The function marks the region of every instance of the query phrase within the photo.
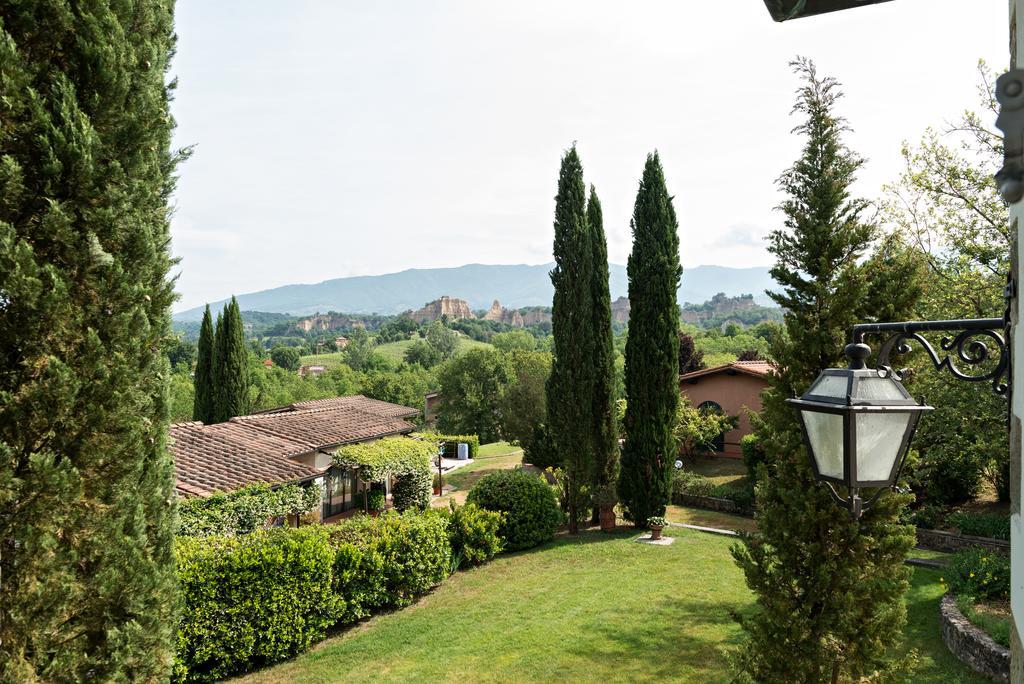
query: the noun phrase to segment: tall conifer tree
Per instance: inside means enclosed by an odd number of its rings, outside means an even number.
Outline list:
[[[607,247],[601,203],[592,184],[587,204],[587,216],[591,249],[592,268],[591,273],[591,323],[589,327],[594,341],[593,358],[592,362],[594,377],[592,396],[592,409],[593,471],[591,482],[596,499],[596,507],[608,506],[617,482],[618,448],[615,421],[614,391],[615,381],[614,361],[615,357],[612,323]]]
[[[628,517],[637,527],[645,527],[649,517],[663,514],[669,499],[669,477],[676,450],[672,433],[679,398],[678,375],[678,345],[679,313],[677,291],[682,271],[679,259],[678,225],[671,197],[668,193],[658,153],[648,155],[636,200],[632,219],[633,247],[627,266],[630,319],[625,358],[625,383],[627,399],[625,422],[626,438],[622,453],[619,492]]]
[[[226,421],[233,417],[247,414],[250,407],[250,381],[249,352],[245,341],[244,328],[238,304],[234,295],[219,317],[215,337],[213,364],[214,390],[214,410],[211,422],[218,423]]]
[[[547,389],[548,423],[556,448],[563,454],[569,489],[569,526],[572,533],[578,532],[582,486],[590,481],[593,461],[592,414],[594,344],[592,326],[592,246],[588,232],[586,209],[586,194],[581,163],[574,145],[563,157],[556,199],[553,248],[555,267],[550,274],[554,289],[552,317],[552,332],[554,340],[554,359]]]
[[[168,679],[177,621],[176,574],[172,550],[174,526],[174,471],[167,448],[169,368],[160,348],[169,334],[170,304],[169,203],[178,156],[171,151],[170,89],[165,80],[172,44],[173,2],[158,0],[112,3],[29,0],[0,5],[0,369],[0,676],[1,681],[159,681]]]
[[[741,620],[748,637],[739,664],[755,682],[858,681],[894,667],[889,658],[900,642],[905,619],[904,595],[910,571],[902,564],[914,538],[911,528],[898,522],[908,496],[894,493],[884,494],[858,521],[832,501],[827,489],[814,480],[795,413],[784,400],[803,393],[823,368],[845,364],[843,350],[853,323],[870,318],[869,286],[875,269],[890,279],[889,269],[862,262],[876,231],[861,217],[868,203],[850,196],[850,188],[863,161],[842,143],[845,121],[833,112],[841,92],[835,79],[818,77],[813,62],[801,59],[791,64],[803,81],[794,110],[805,119],[794,131],[807,138],[800,158],[777,181],[787,198],[781,203],[785,227],[770,234],[769,249],[778,260],[771,273],[783,290],[768,294],[784,308],[788,336],[772,345],[779,370],[765,394],[759,435],[769,461],[757,482],[758,533],[747,537],[732,551],[757,597],[759,611]],[[912,300],[892,301],[886,315],[903,317]]]
[[[214,403],[213,368],[214,346],[214,331],[210,309],[207,304],[202,320],[197,349],[196,365],[194,375],[194,402],[193,419],[207,423],[212,423]]]

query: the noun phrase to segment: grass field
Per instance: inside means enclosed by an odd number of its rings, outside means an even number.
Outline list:
[[[248,676],[246,682],[294,684],[356,681],[372,673],[374,681],[403,682],[465,681],[480,682],[553,681],[607,682],[633,681],[728,682],[728,655],[738,647],[742,635],[732,616],[751,609],[753,599],[729,553],[730,539],[676,528],[670,532],[677,541],[667,548],[636,544],[630,531],[607,536],[596,531],[571,538],[564,536],[537,550],[501,556],[485,567],[458,573],[412,607],[373,618],[345,631],[291,661]],[[908,597],[906,648],[918,650],[919,660],[912,681],[925,684],[983,682],[952,656],[940,640],[938,602],[942,592],[937,572],[917,567]]]
[[[398,363],[404,360],[405,351],[413,344],[413,340],[404,340],[375,346],[375,351],[387,360]],[[343,362],[342,351],[323,354],[301,356],[302,365],[322,365],[328,368],[335,367]],[[491,344],[463,337],[459,341],[457,353],[461,353],[476,348],[492,348]]]

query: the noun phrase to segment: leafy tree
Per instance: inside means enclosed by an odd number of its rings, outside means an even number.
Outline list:
[[[533,335],[524,330],[514,330],[506,332],[497,333],[492,336],[490,343],[497,349],[508,352],[516,350],[531,351],[535,349],[537,345],[537,340]]]
[[[547,388],[547,425],[556,448],[562,453],[567,479],[570,533],[578,532],[578,506],[581,488],[590,481],[593,467],[593,444],[594,332],[591,328],[593,301],[592,287],[593,253],[586,212],[586,195],[581,162],[574,145],[562,158],[556,198],[553,249],[555,266],[550,275],[554,289],[552,319],[554,343],[554,360]]]
[[[903,145],[905,169],[896,183],[888,187],[884,214],[901,235],[906,235],[925,260],[928,274],[924,295],[915,317],[928,320],[943,319],[1002,317],[1005,308],[1001,293],[1010,268],[1009,257],[1014,248],[1007,208],[991,179],[1003,162],[1003,136],[983,122],[994,119],[998,109],[993,94],[992,75],[984,63],[979,63],[979,113],[968,111],[943,130],[927,129],[917,146]],[[1001,500],[1009,500],[1009,441],[1005,426],[1006,400],[993,394],[988,383],[964,383],[936,370],[918,353],[901,363],[922,369],[907,384],[914,395],[926,397],[936,409],[922,420],[913,442],[921,457],[915,492],[919,500],[958,503],[977,494],[984,474],[994,483]]]
[[[593,337],[593,376],[591,417],[593,421],[591,431],[593,458],[591,485],[595,498],[595,510],[613,504],[618,474],[618,446],[615,410],[616,388],[616,354],[613,338],[607,245],[603,223],[603,212],[595,188],[591,186],[587,206],[587,217],[592,261],[591,278],[591,322],[588,329]]]
[[[422,408],[424,403],[424,396],[432,389],[433,381],[432,374],[421,368],[413,366],[408,366],[396,371],[384,371],[376,370],[365,373],[360,386],[360,393],[372,398],[415,408]]]
[[[741,352],[737,357],[737,361],[761,361],[765,359],[757,349],[748,349]]]
[[[213,368],[214,390],[213,412],[210,423],[224,422],[235,416],[247,415],[251,408],[250,388],[251,384],[250,353],[245,340],[243,324],[237,302],[233,296],[218,318],[214,342]]]
[[[374,341],[363,327],[356,327],[348,336],[349,341],[342,353],[342,358],[347,365],[354,370],[359,371],[380,367],[381,363],[379,355],[374,348]]]
[[[631,308],[630,327],[625,356],[625,381],[627,404],[625,421],[626,437],[622,452],[619,491],[628,518],[638,526],[645,526],[649,517],[663,514],[670,495],[669,479],[675,451],[672,432],[679,397],[678,378],[678,345],[679,313],[676,295],[682,271],[679,261],[678,225],[671,197],[668,193],[659,157],[657,152],[648,155],[632,217],[633,249],[627,265],[629,299]]]
[[[214,416],[214,386],[213,367],[215,350],[214,343],[214,331],[210,309],[207,304],[202,320],[197,348],[197,356],[194,380],[194,395],[193,420],[212,423]],[[221,322],[218,316],[218,327]]]
[[[298,350],[293,347],[279,346],[274,347],[270,353],[270,357],[275,365],[285,370],[294,372],[299,370],[301,363],[301,358]]]
[[[505,392],[514,379],[514,370],[507,355],[492,349],[472,349],[440,366],[438,374],[438,385],[442,398],[438,416],[438,427],[441,432],[449,434],[470,434],[479,436],[482,443],[496,441],[500,436],[500,403]]]
[[[423,340],[417,340],[407,348],[404,354],[404,359],[407,364],[413,365],[418,365],[426,369],[430,369],[442,362],[441,354],[432,346]]]
[[[784,399],[803,393],[821,369],[841,364],[846,336],[854,323],[865,318],[871,270],[862,260],[876,231],[863,217],[867,204],[849,193],[862,160],[842,143],[846,122],[833,111],[841,93],[835,79],[819,77],[812,62],[801,58],[791,65],[803,81],[793,110],[805,118],[795,130],[806,138],[801,156],[777,181],[787,198],[781,204],[785,227],[770,234],[770,249],[777,261],[771,273],[783,290],[768,294],[785,309],[786,336],[772,350],[779,372],[771,378],[757,430],[767,458],[767,470],[762,465],[757,486],[758,532],[744,537],[732,552],[757,598],[758,610],[740,619],[747,638],[738,662],[744,674],[756,681],[856,681],[866,677],[881,678],[894,669],[906,616],[904,600],[910,571],[902,563],[914,540],[912,529],[898,522],[909,496],[887,492],[858,520],[833,502],[827,489],[815,481],[794,412]]]
[[[508,355],[514,370],[514,378],[502,397],[499,410],[502,438],[523,448],[528,463],[534,449],[534,439],[540,426],[544,423],[546,416],[546,384],[551,372],[552,358],[549,353],[517,350]]]
[[[693,406],[687,397],[683,395],[680,399],[673,428],[673,435],[683,454],[692,458],[700,451],[713,451],[713,444],[716,438],[726,432],[735,428],[737,424],[737,417],[729,416],[721,411],[702,409]]]
[[[428,328],[426,334],[426,339],[427,343],[432,349],[436,351],[442,362],[450,359],[454,357],[457,351],[459,344],[459,340],[457,335],[440,321],[433,321]]]
[[[196,345],[184,339],[182,335],[178,334],[173,334],[164,341],[164,350],[173,371],[182,370],[191,372],[192,366],[196,359],[197,349]]]
[[[694,337],[681,330],[678,334],[679,353],[678,360],[680,374],[684,374],[700,370],[706,367],[703,360],[704,353],[695,347]]]
[[[141,0],[131,3],[18,2],[0,5],[0,365],[0,674],[2,681],[166,681],[174,652],[178,605],[172,545],[175,514],[174,471],[167,449],[169,365],[161,349],[168,336],[172,293],[168,204],[180,155],[171,151],[170,87],[165,77],[173,44],[172,2]]]

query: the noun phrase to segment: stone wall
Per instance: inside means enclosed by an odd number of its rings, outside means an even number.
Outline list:
[[[945,644],[954,655],[973,670],[998,682],[1010,682],[1010,651],[997,643],[984,632],[969,622],[956,606],[954,597],[947,593],[942,599],[940,604],[942,637]]]
[[[957,534],[936,530],[930,530],[918,528],[916,532],[917,536],[917,545],[922,548],[943,552],[952,553],[968,548],[982,548],[1006,554],[1010,552],[1010,542],[991,538]]]
[[[747,515],[732,500],[723,498],[704,496],[697,496],[685,494],[673,495],[673,504],[710,510],[738,515]]]

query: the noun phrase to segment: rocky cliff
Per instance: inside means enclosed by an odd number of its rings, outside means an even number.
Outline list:
[[[428,303],[422,308],[411,313],[410,317],[418,323],[424,323],[439,320],[446,316],[448,320],[469,319],[475,318],[467,302],[464,300],[447,296],[443,296],[438,299]]]
[[[628,298],[623,296],[618,298],[611,303],[611,313],[612,321],[616,323],[626,323],[629,321],[630,309],[630,304]]]
[[[516,327],[524,327],[525,323],[522,314],[517,310],[506,309],[500,304],[499,300],[495,299],[487,313],[482,316],[483,320],[485,320],[503,323]]]

